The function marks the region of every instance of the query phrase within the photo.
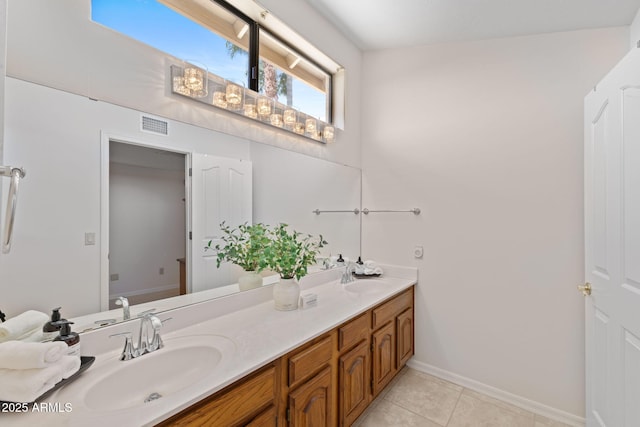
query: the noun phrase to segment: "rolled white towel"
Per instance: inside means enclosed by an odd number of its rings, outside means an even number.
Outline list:
[[[80,367],[80,358],[73,356],[63,356],[59,361],[45,368],[19,370],[21,369],[0,369],[0,400],[4,401],[19,402],[33,402],[45,392],[52,388],[59,382],[73,375]]]
[[[16,339],[19,341],[24,342],[45,342],[46,340],[43,332],[41,328],[38,328]]]
[[[382,275],[383,273],[383,269],[380,267],[376,267],[374,270],[373,274],[375,274]]]
[[[44,368],[59,361],[68,351],[68,347],[66,343],[60,341],[45,343],[14,341],[0,343],[0,368],[5,369],[25,369]]]
[[[371,260],[367,260],[364,262],[364,266],[367,268],[373,269],[377,267],[377,263]]]
[[[2,323],[0,323],[0,343],[18,338],[38,328],[42,328],[49,318],[46,314],[33,310],[29,310]]]

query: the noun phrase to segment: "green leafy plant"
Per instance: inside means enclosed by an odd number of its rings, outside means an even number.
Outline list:
[[[265,252],[268,268],[279,274],[282,279],[291,279],[295,277],[298,280],[306,275],[308,266],[316,262],[316,257],[323,246],[327,244],[321,236],[317,237],[295,231],[290,231],[287,229],[288,225],[282,223],[271,230],[271,244],[265,248]]]
[[[221,239],[225,244],[217,244],[212,249],[212,240],[208,242],[207,248],[216,250],[217,256],[217,267],[219,268],[223,261],[229,261],[241,267],[246,271],[254,271],[259,272],[266,268],[268,264],[266,256],[266,248],[270,245],[269,228],[261,223],[250,225],[245,223],[233,228],[222,222],[220,225],[222,233]]]

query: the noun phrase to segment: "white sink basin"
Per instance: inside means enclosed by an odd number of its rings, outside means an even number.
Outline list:
[[[89,382],[85,387],[84,403],[88,409],[99,411],[114,411],[151,404],[156,401],[204,380],[222,366],[235,352],[235,344],[226,337],[211,335],[195,335],[165,340],[165,347],[154,352],[128,361],[112,360],[97,368],[94,372],[88,371],[84,381]]]
[[[388,283],[383,279],[357,279],[354,281],[343,285],[345,290],[348,292],[360,295],[364,295],[376,293],[388,287]]]

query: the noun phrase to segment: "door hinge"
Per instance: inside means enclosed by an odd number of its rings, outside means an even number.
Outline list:
[[[257,75],[256,70],[257,66],[256,68],[255,66],[251,68],[251,78],[252,80],[256,80],[257,79]]]
[[[192,168],[189,168],[188,172],[188,176],[190,176],[191,178],[192,174]]]
[[[290,423],[290,408],[287,408],[286,411],[286,417],[287,423]]]
[[[192,231],[189,231],[189,240],[192,240]]]

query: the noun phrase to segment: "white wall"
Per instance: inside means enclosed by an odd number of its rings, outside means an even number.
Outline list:
[[[419,283],[416,295],[416,363],[422,367],[452,373],[583,418],[584,414],[584,300],[574,287],[583,282],[583,97],[628,50],[628,27],[437,45],[364,53],[363,98],[363,207],[383,209],[422,208],[423,214],[373,214],[363,217],[363,246],[366,258],[419,267]],[[424,245],[424,259],[413,259],[413,245]]]
[[[249,149],[254,166],[254,192],[253,205],[254,221],[272,225],[283,222],[300,232],[316,235],[321,234],[329,244],[321,251],[322,255],[342,253],[346,256],[357,257],[360,251],[360,216],[353,213],[328,213],[314,214],[313,210],[353,210],[360,207],[361,177],[361,170],[290,152],[262,144],[253,143]]]
[[[638,48],[638,44],[640,41],[640,9],[639,9],[630,27],[630,48],[633,49]]]
[[[185,122],[226,133],[354,166],[360,165],[360,129],[359,112],[361,55],[354,45],[336,31],[309,5],[290,0],[266,3],[267,7],[272,6],[274,15],[295,25],[294,29],[346,69],[346,96],[348,100],[345,131],[337,130],[336,139],[340,143],[325,145],[283,131],[277,131],[234,114],[171,93],[169,83],[170,65],[176,63],[172,57],[90,21],[90,0],[22,0],[9,2],[7,71],[10,76]]]
[[[111,298],[122,295],[126,296],[179,288],[179,265],[176,259],[185,257],[186,226],[185,221],[185,170],[179,171],[112,163],[110,165],[109,203],[110,215],[109,260],[110,274],[118,274],[118,280],[110,281],[109,293]],[[159,274],[162,267],[164,274]]]

